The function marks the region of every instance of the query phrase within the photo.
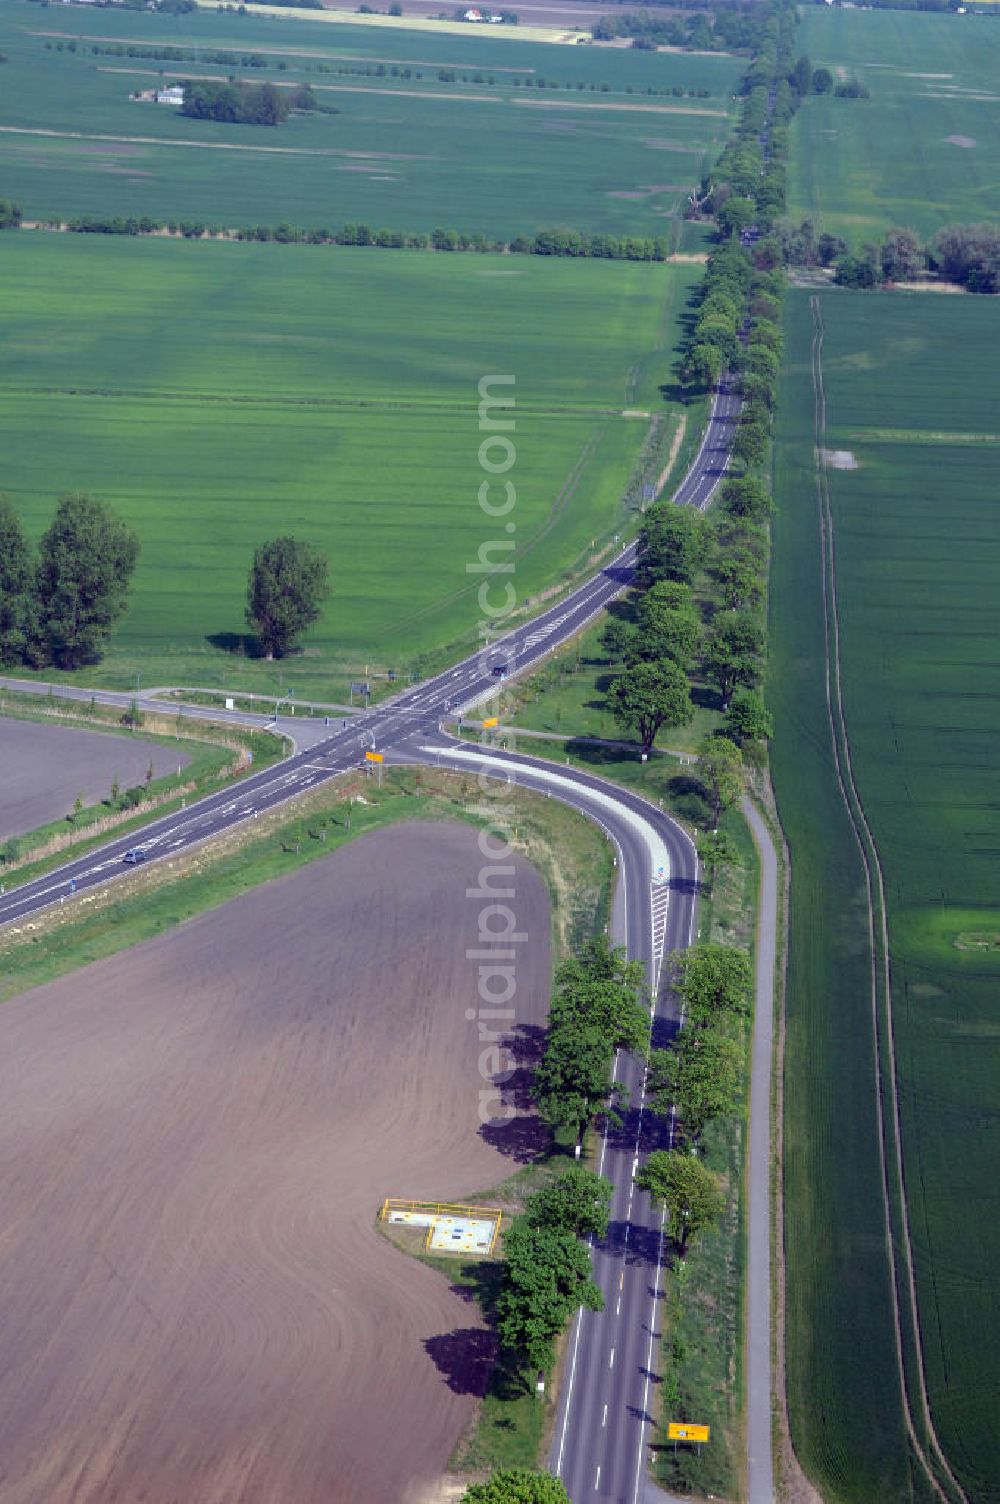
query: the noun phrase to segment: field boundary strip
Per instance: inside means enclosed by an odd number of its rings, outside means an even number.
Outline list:
[[[938,1440],[928,1400],[905,1186],[894,1038],[892,983],[884,882],[878,850],[855,779],[841,688],[840,628],[834,531],[826,458],[826,398],[821,360],[825,331],[819,297],[809,297],[813,326],[811,373],[814,397],[815,489],[819,518],[825,647],[825,681],[827,713],[837,783],[862,859],[866,882],[871,975],[871,1001],[875,1082],[875,1100],[885,1226],[885,1245],[890,1267],[897,1366],[906,1429],[912,1448],[937,1496],[946,1504],[969,1504],[968,1497],[953,1472]],[[918,1436],[910,1396],[911,1377],[916,1389],[927,1447]],[[906,1344],[912,1344],[914,1362],[907,1365]],[[905,1294],[906,1336],[901,1285]],[[888,1111],[882,1092],[888,1095]],[[880,1021],[880,998],[884,1021]]]

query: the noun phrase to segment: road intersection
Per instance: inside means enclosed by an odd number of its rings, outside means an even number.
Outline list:
[[[497,748],[475,749],[443,732],[441,724],[497,696],[497,665],[518,676],[576,634],[630,583],[638,551],[633,541],[600,572],[546,611],[497,638],[462,662],[330,727],[318,718],[281,721],[279,729],[295,732],[293,756],[144,827],[0,895],[0,924],[24,922],[47,907],[121,876],[125,852],[140,842],[150,863],[199,844],[360,765],[366,750],[379,749],[389,762],[479,770],[563,800],[602,824],[617,847],[620,875],[612,933],[647,969],[652,997],[651,1028],[655,1044],[662,1044],[678,1026],[675,1002],[666,983],[664,955],[691,942],[695,926],[698,867],[693,842],[678,824],[640,796],[590,774]],[[622,1054],[616,1068],[631,1097],[621,1128],[607,1130],[601,1146],[600,1167],[615,1186],[610,1235],[593,1249],[595,1275],[606,1299],[604,1314],[580,1313],[572,1334],[552,1459],[575,1504],[591,1499],[633,1504],[665,1498],[646,1478],[648,1435],[654,1407],[664,1244],[662,1220],[631,1181],[641,1155],[668,1142],[672,1126],[646,1111],[642,1063]],[[770,1465],[769,1189],[765,1172],[763,1190],[750,1205],[749,1330],[757,1360],[750,1374],[750,1504],[772,1504]],[[701,447],[673,498],[676,504],[705,509],[725,472],[741,400],[725,383],[716,391]],[[758,1167],[769,1146],[769,1093],[755,1053],[752,1147]],[[95,692],[96,701],[163,712],[165,701],[123,693]],[[226,719],[225,711],[185,706],[185,718]],[[243,724],[275,725],[272,719],[232,712],[230,718]],[[91,700],[91,690],[60,690],[60,695]],[[48,694],[48,686],[16,684]]]

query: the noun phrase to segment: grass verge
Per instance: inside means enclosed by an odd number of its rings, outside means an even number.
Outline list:
[[[101,845],[108,837],[140,830],[153,820],[180,807],[185,799],[205,796],[251,768],[258,772],[279,760],[288,750],[284,738],[271,732],[200,721],[188,730],[181,712],[174,716],[143,713],[135,727],[123,725],[119,710],[92,702],[78,711],[68,708],[72,703],[54,697],[42,702],[35,695],[0,690],[0,715],[33,722],[67,726],[127,738],[139,733],[144,740],[175,747],[182,743],[187,762],[176,774],[153,779],[140,789],[111,794],[98,803],[14,837],[0,849],[0,870],[7,888],[27,882],[69,859]]]
[[[711,1425],[711,1443],[703,1448],[675,1447],[661,1438],[655,1449],[654,1476],[666,1487],[679,1492],[733,1499],[741,1497],[744,1460],[743,1416],[745,1405],[743,1343],[745,1247],[744,1169],[747,1134],[745,1089],[735,1117],[710,1122],[703,1135],[705,1163],[725,1180],[726,1206],[720,1224],[691,1245],[684,1260],[665,1264],[659,1423],[664,1432],[667,1420],[685,1419]],[[758,880],[757,856],[748,827],[739,812],[729,811],[721,826],[737,845],[739,861],[718,871],[712,888],[702,899],[699,934],[701,939],[753,949]],[[749,1083],[750,1020],[743,1028],[743,1043],[748,1062],[745,1080]]]
[[[461,819],[477,825],[485,824],[478,780],[425,769],[387,769],[381,790],[359,773],[346,776],[225,835],[212,842],[134,872],[102,888],[78,896],[32,920],[0,930],[1,1000],[137,943],[333,851],[350,840],[401,819]],[[554,942],[559,952],[604,921],[613,869],[612,854],[603,835],[585,819],[558,803],[515,788],[504,791],[513,807],[514,844],[540,871],[550,891]]]

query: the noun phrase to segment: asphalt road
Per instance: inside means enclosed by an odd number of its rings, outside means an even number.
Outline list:
[[[571,1333],[550,1467],[562,1478],[574,1504],[593,1499],[632,1504],[663,1497],[646,1480],[646,1452],[659,1364],[659,1312],[662,1300],[662,1217],[632,1184],[639,1157],[670,1143],[671,1124],[646,1110],[643,1065],[629,1054],[618,1054],[616,1076],[629,1090],[630,1105],[622,1111],[622,1125],[604,1133],[598,1167],[614,1186],[609,1237],[592,1245],[594,1276],[605,1298],[604,1313],[580,1312]],[[521,754],[484,752],[438,738],[400,751],[400,760],[422,760],[469,771],[482,768],[570,804],[603,825],[617,846],[620,872],[611,936],[645,964],[652,998],[651,1027],[654,1045],[663,1046],[677,1029],[676,1001],[664,983],[663,956],[690,943],[695,919],[698,865],[692,841],[675,822],[643,798],[584,771],[539,763]]]
[[[151,861],[209,838],[361,762],[366,749],[390,750],[418,735],[435,734],[443,718],[495,696],[501,680],[493,671],[500,666],[511,675],[526,671],[578,631],[630,583],[635,565],[636,543],[628,544],[607,567],[545,612],[485,645],[481,650],[433,678],[407,688],[391,699],[326,727],[317,719],[282,717],[280,729],[296,737],[298,749],[293,757],[145,827],[140,835],[132,833],[0,896],[0,924],[23,919],[47,906],[114,878],[123,871],[122,859],[127,849],[140,844]],[[704,509],[725,471],[740,398],[724,384],[715,395],[702,445],[673,498],[680,504]],[[163,711],[164,702],[124,692],[105,692],[59,687],[58,695],[127,706],[137,697],[140,708]],[[184,717],[220,719],[220,711],[205,707],[188,707]],[[23,681],[0,680],[47,695],[50,687]],[[242,716],[234,712],[231,718],[263,726],[271,723],[269,718]]]
[[[183,809],[0,896],[0,924],[17,922],[127,872],[122,859],[127,850],[140,844],[151,862],[215,836],[359,764],[368,749],[382,750],[389,761],[469,767],[483,754],[440,733],[441,721],[498,695],[497,667],[512,675],[524,672],[577,632],[630,582],[637,553],[633,542],[598,574],[541,615],[503,635],[461,663],[381,704],[326,726],[319,720],[281,718],[280,728],[298,740],[295,755]],[[619,1056],[618,1074],[632,1096],[620,1130],[610,1130],[602,1144],[601,1168],[615,1186],[610,1237],[593,1247],[595,1274],[606,1299],[604,1314],[581,1313],[573,1330],[552,1461],[575,1504],[594,1498],[632,1504],[664,1497],[645,1478],[646,1434],[652,1417],[663,1253],[661,1218],[631,1183],[639,1155],[668,1142],[672,1126],[645,1111],[642,1066],[629,1056]],[[528,756],[490,750],[488,760],[496,773],[569,802],[601,822],[618,845],[622,870],[613,933],[647,968],[653,1000],[651,1021],[654,1043],[662,1044],[678,1026],[673,999],[662,984],[662,956],[691,941],[698,863],[689,839],[673,821],[638,796],[588,774],[535,761]],[[740,399],[724,385],[716,395],[702,444],[673,500],[703,510],[726,470]],[[136,696],[97,691],[98,701],[128,706]],[[184,715],[220,719],[220,711],[191,707]],[[266,726],[268,718],[234,714],[232,719]],[[139,696],[140,708],[164,710],[164,703]],[[59,694],[90,699],[92,692],[60,689]],[[770,1495],[759,1494],[752,1504],[770,1504]],[[763,1402],[769,1413],[769,1383]]]

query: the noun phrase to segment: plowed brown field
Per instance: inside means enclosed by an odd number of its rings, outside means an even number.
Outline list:
[[[142,783],[151,761],[156,777],[171,773],[191,761],[188,753],[153,742],[51,724],[15,720],[0,717],[0,839],[25,833],[71,812],[78,794],[85,806],[95,804],[108,795],[116,773],[122,790]]]
[[[0,1288],[0,1499],[9,1504],[408,1504],[427,1496],[471,1416],[489,1345],[476,1314],[439,1275],[394,1250],[373,1228],[383,1195],[464,1196],[509,1174],[525,1128],[479,1133],[480,1094],[477,965],[464,954],[476,945],[482,902],[465,896],[484,864],[474,830],[461,825],[415,823],[383,831],[158,938],[13,1000],[0,1009]],[[516,1020],[530,1029],[544,1020],[549,980],[548,897],[535,869],[518,860],[511,905],[528,940],[518,946]]]

